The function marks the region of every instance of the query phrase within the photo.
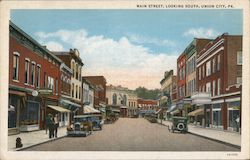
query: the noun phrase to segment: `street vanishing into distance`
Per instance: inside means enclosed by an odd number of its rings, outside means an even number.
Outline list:
[[[65,137],[52,141],[24,149],[23,151],[219,151],[240,151],[240,149],[221,143],[211,140],[187,133],[185,134],[177,132],[173,133],[168,131],[168,127],[157,123],[151,123],[143,118],[119,118],[115,123],[111,124],[104,124],[102,131],[95,131],[90,135],[86,137]]]

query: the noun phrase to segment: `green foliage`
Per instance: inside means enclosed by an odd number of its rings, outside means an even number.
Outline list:
[[[139,87],[135,89],[136,95],[137,93],[138,98],[148,99],[152,99],[154,100],[158,99],[158,95],[160,94],[160,90],[158,89],[148,90],[147,88],[143,87]]]

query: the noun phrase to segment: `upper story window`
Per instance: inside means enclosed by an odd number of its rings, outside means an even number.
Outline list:
[[[30,61],[27,57],[25,60],[25,82],[24,80],[25,84],[29,84],[29,69]]]
[[[113,102],[111,103],[114,105],[118,104],[117,103],[117,96],[114,92],[112,99]]]
[[[74,97],[74,83],[72,83],[71,90],[71,97]]]
[[[31,72],[31,85],[34,86],[35,82],[35,73],[36,63],[32,61]]]
[[[237,54],[237,65],[242,65],[242,51],[238,51]]]
[[[52,90],[53,93],[54,91],[54,78],[53,78],[49,76],[48,77],[48,88]]]
[[[242,83],[242,77],[237,77],[237,82],[235,83],[240,84]]]
[[[73,60],[71,62],[71,67],[73,74],[74,79],[75,77],[75,64]]]
[[[79,81],[81,81],[81,67],[79,67],[79,72],[78,70],[79,76]]]
[[[78,86],[76,84],[76,97],[74,98],[78,98]]]
[[[217,95],[220,95],[220,82],[221,82],[219,77],[217,84],[217,90],[218,88],[217,93]]]
[[[36,84],[37,88],[40,88],[40,84],[41,70],[41,65],[37,65],[37,73]]]
[[[78,74],[78,64],[76,62],[75,69],[75,73],[76,71],[75,76],[77,77],[74,77],[78,80],[79,75]]]
[[[216,69],[216,65],[215,56],[212,61],[212,73],[215,73]]]
[[[206,64],[206,76],[210,76],[211,74],[211,61],[208,61]]]
[[[221,70],[220,69],[220,53],[217,57],[217,71]]]
[[[19,58],[20,54],[18,52],[14,52],[13,55],[13,75],[12,79],[14,80],[18,80],[19,68]]]
[[[202,78],[206,77],[205,76],[205,65],[202,65]]]
[[[200,81],[201,79],[201,67],[199,67],[199,71],[198,73],[199,75],[198,76]]]

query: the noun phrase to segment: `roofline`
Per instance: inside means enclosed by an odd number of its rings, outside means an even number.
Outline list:
[[[11,26],[21,34],[27,38],[29,40],[36,45],[42,50],[46,52],[46,53],[50,55],[60,63],[62,63],[62,60],[60,59],[56,56],[49,50],[43,46],[33,38],[29,35],[16,25],[10,20],[9,21],[9,25]]]

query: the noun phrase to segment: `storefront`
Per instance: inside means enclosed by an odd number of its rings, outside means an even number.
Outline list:
[[[20,110],[22,108],[24,108],[25,100],[25,98],[26,94],[22,92],[14,91],[10,90],[9,93],[9,98],[8,115],[8,135],[17,134],[21,131],[19,130],[20,122],[19,124]]]
[[[27,100],[25,104],[26,104],[26,106],[22,108],[21,107],[20,114],[20,131],[30,131],[39,130],[40,114],[40,103],[36,101],[31,100]]]
[[[240,108],[241,104],[240,101],[234,101],[232,102],[227,102],[228,114],[228,130],[233,131],[240,132],[241,127],[240,126]]]
[[[216,104],[212,104],[212,114],[213,112],[212,117],[212,121],[213,119],[212,126],[214,128],[223,129],[222,120],[222,115],[221,108],[223,104],[224,103],[218,103]]]
[[[59,127],[64,126],[65,126],[69,125],[70,111],[70,110],[64,108],[59,106],[48,105],[47,108],[48,106],[47,110],[49,114],[50,112],[54,117],[57,113],[58,116],[59,122]]]
[[[81,105],[78,104],[70,101],[71,100],[64,99],[60,99],[59,104],[59,105],[68,110],[70,110],[69,117],[69,122],[70,124],[73,119],[74,115],[76,115],[78,110],[81,108]]]

